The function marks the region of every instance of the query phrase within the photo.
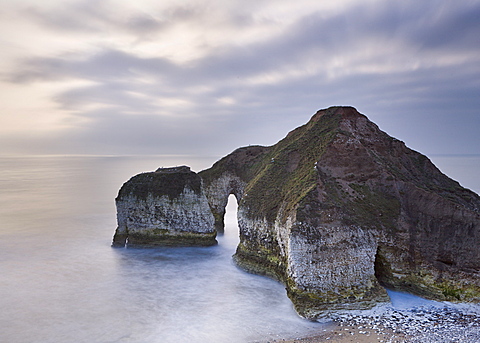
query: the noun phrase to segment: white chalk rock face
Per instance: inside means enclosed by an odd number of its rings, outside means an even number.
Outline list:
[[[116,199],[118,225],[112,245],[116,247],[132,247],[139,246],[143,247],[169,245],[184,246],[206,246],[216,244],[216,231],[214,227],[214,218],[203,190],[201,178],[187,166],[171,168],[161,168],[154,172],[140,174],[133,177],[122,186]]]
[[[437,300],[480,302],[480,197],[440,172],[427,157],[410,149],[403,143],[385,133],[366,117],[350,107],[334,107],[317,112],[308,123],[292,131],[283,139],[271,147],[251,146],[237,149],[197,175],[187,167],[161,169],[156,172],[137,175],[123,186],[117,199],[118,225],[113,246],[170,244],[181,245],[207,245],[215,243],[215,232],[223,230],[225,209],[230,194],[234,194],[238,202],[239,243],[234,258],[238,266],[248,271],[273,277],[283,282],[297,312],[304,317],[313,319],[327,315],[327,311],[365,309],[388,299],[385,287]]]
[[[480,197],[440,172],[427,157],[408,148],[405,144],[382,131],[365,116],[350,107],[333,107],[317,112],[308,123],[292,131],[283,139],[271,147],[250,146],[238,149],[198,174],[203,178],[211,207],[221,214],[228,194],[235,194],[238,200],[239,244],[234,258],[238,266],[248,271],[273,277],[283,282],[296,310],[301,316],[313,319],[327,315],[327,311],[365,309],[389,299],[383,286],[436,300],[480,302]],[[234,192],[236,184],[242,184],[241,192]]]

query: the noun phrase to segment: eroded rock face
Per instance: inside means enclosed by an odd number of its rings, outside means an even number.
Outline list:
[[[326,310],[366,308],[388,299],[382,285],[440,300],[480,301],[480,197],[444,175],[424,156],[406,147],[404,143],[389,136],[352,107],[335,107],[320,111],[306,124],[289,133],[283,140],[271,147],[248,147],[237,150],[200,174],[204,178],[207,193],[212,209],[221,216],[229,193],[234,193],[239,200],[238,215],[240,231],[240,243],[234,258],[239,265],[247,270],[276,278],[285,283],[288,294],[300,315],[311,319],[324,314]]]
[[[165,170],[137,175],[123,186],[117,199],[118,226],[113,245],[123,246],[128,237],[128,245],[183,244],[214,244],[216,231],[223,231],[225,209],[230,193],[237,197],[240,240],[234,259],[238,265],[248,271],[273,277],[284,283],[297,312],[305,318],[317,318],[331,310],[368,308],[388,299],[384,286],[438,300],[480,302],[480,197],[444,175],[425,156],[406,147],[404,143],[387,135],[364,116],[351,107],[334,107],[317,112],[308,123],[292,131],[282,140],[271,147],[251,146],[238,149],[198,175],[188,170]]]
[[[132,247],[137,246],[145,247],[163,245],[216,245],[216,232],[214,228],[214,218],[210,210],[207,199],[203,191],[201,178],[187,166],[173,168],[161,168],[154,172],[136,175],[123,185],[116,199],[118,226],[113,241],[113,246],[120,247],[127,245]]]
[[[205,193],[207,197],[213,214],[215,218],[215,227],[217,231],[223,232],[224,228],[224,223],[225,209],[228,202],[229,195],[233,194],[239,202],[243,196],[247,184],[254,176],[256,172],[255,166],[269,148],[258,146],[252,146],[247,148],[240,148],[235,151],[226,157],[217,162],[211,168],[198,173],[203,178]]]

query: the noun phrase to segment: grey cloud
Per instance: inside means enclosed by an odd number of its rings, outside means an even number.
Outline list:
[[[127,27],[134,32],[140,34],[152,32],[157,31],[165,27],[166,24],[156,19],[150,15],[144,14],[137,14],[128,19],[126,23]]]
[[[101,52],[91,56],[81,57],[68,55],[54,58],[31,58],[24,61],[19,71],[10,75],[10,81],[20,83],[36,81],[46,81],[50,80],[74,78],[94,81],[105,82],[137,76],[135,71],[141,71],[153,75],[165,75],[170,74],[173,70],[178,69],[176,65],[163,58],[142,58],[117,50],[105,49]]]
[[[62,145],[56,147],[56,153],[64,153],[70,151],[87,154],[97,150],[101,147],[102,154],[192,154],[220,156],[229,152],[236,148],[239,136],[248,135],[248,131],[243,133],[240,129],[238,132],[224,130],[221,124],[214,121],[207,121],[202,118],[188,118],[176,117],[168,118],[145,114],[132,116],[119,113],[114,109],[108,109],[85,114],[98,119],[93,123],[87,124],[72,131],[65,135],[56,136],[56,141],[62,141]],[[215,144],[212,144],[212,132],[215,132]]]
[[[154,113],[159,109],[143,98],[136,97],[129,92],[130,88],[124,84],[120,83],[111,83],[109,84],[97,85],[74,89],[66,91],[58,95],[54,100],[64,109],[74,111],[77,115],[89,117],[88,112],[82,112],[82,105],[88,104],[103,105],[107,107],[116,108],[117,113]]]
[[[21,10],[19,15],[26,15],[42,26],[57,31],[84,34],[95,34],[99,32],[110,32],[114,34],[121,32],[133,35],[137,40],[152,39],[152,34],[164,31],[172,26],[187,23],[197,22],[208,24],[210,20],[211,8],[206,5],[190,3],[171,5],[165,9],[158,9],[148,12],[121,6],[123,5],[116,1],[108,1],[94,2],[87,0],[75,2],[69,6],[60,6],[53,10],[47,10],[32,6]],[[234,12],[224,12],[222,20],[238,27],[244,27],[252,23],[251,17],[245,14]]]
[[[428,24],[424,24],[425,28],[420,28],[416,33],[412,33],[412,38],[422,43],[425,47],[434,48],[442,47],[446,49],[457,49],[461,48],[467,50],[480,46],[480,23],[478,19],[480,16],[480,4],[477,2],[476,6],[458,6],[458,4],[448,2]]]
[[[365,41],[378,39],[378,51],[388,49],[388,44],[400,41],[420,54],[428,53],[430,48],[434,52],[439,53],[437,49],[443,46],[445,54],[453,53],[452,48],[462,45],[465,50],[472,52],[478,51],[480,35],[480,21],[464,20],[463,16],[480,10],[480,6],[472,10],[454,14],[452,18],[443,13],[449,10],[431,9],[431,2],[428,6],[423,2],[410,2],[408,7],[402,2],[404,8],[397,8],[401,5],[388,3],[378,8],[358,7],[329,18],[323,18],[322,13],[314,13],[306,17],[300,18],[297,22],[283,30],[282,34],[267,41],[240,47],[231,46],[205,59],[198,61],[197,70],[208,71],[209,75],[226,75],[247,76],[264,72],[295,68],[302,68],[303,58],[307,56],[314,57],[320,65],[334,57],[355,55]],[[413,60],[421,56],[409,56]],[[460,21],[459,28],[454,26]],[[435,21],[432,17],[438,17]]]
[[[67,31],[71,33],[84,33],[93,34],[107,30],[122,32],[127,32],[136,35],[140,35],[147,34],[161,30],[166,27],[167,22],[156,18],[148,13],[138,11],[134,13],[127,12],[117,16],[118,10],[121,7],[119,3],[109,1],[95,2],[88,1],[79,1],[68,6],[60,6],[54,10],[46,10],[31,6],[21,10],[21,14],[28,16],[42,26],[61,32]]]
[[[211,54],[187,65],[180,66],[161,58],[142,58],[123,52],[107,49],[101,53],[87,58],[72,60],[71,56],[28,61],[26,72],[17,74],[16,81],[27,81],[31,78],[52,78],[71,74],[90,79],[102,79],[132,75],[137,70],[164,78],[173,77],[186,79],[190,82],[199,82],[208,76],[210,80],[253,75],[295,65],[299,66],[303,57],[310,55],[317,57],[320,63],[335,54],[343,55],[355,53],[354,49],[361,45],[362,39],[377,36],[390,36],[400,31],[399,25],[400,19],[393,19],[397,14],[395,10],[388,7],[382,10],[374,10],[375,15],[370,14],[369,9],[356,8],[331,18],[323,19],[320,13],[316,13],[301,19],[293,25],[284,29],[283,33],[267,41],[240,47],[234,45],[222,47],[211,52]],[[414,26],[413,22],[422,19],[410,8],[410,15],[405,20],[409,24],[404,26]],[[414,40],[417,36],[404,38]]]
[[[398,3],[386,2],[376,7],[357,6],[327,19],[320,13],[313,13],[284,28],[281,34],[267,40],[242,46],[232,44],[212,50],[211,54],[185,64],[178,64],[163,58],[145,58],[105,47],[101,53],[81,56],[60,56],[53,58],[29,59],[9,78],[14,82],[31,82],[76,79],[95,81],[95,85],[67,90],[56,96],[55,101],[76,115],[92,119],[67,139],[73,144],[87,150],[84,141],[112,153],[141,151],[145,153],[190,152],[223,154],[242,144],[273,144],[290,130],[306,121],[315,110],[333,105],[352,105],[371,117],[386,131],[425,153],[462,150],[475,153],[480,140],[474,130],[479,124],[478,109],[480,105],[478,94],[480,69],[478,60],[443,66],[421,66],[414,70],[384,72],[359,72],[328,79],[324,65],[333,58],[355,56],[365,41],[379,39],[378,50],[386,49],[385,42],[400,42],[421,54],[444,52],[439,57],[446,57],[452,48],[461,47],[463,52],[479,56],[478,32],[479,24],[472,18],[480,9],[480,5],[461,10],[445,2],[439,7],[436,2],[403,1]],[[270,72],[302,70],[305,57],[315,61],[319,67],[316,73],[287,78],[274,83],[252,84],[245,80]],[[192,104],[191,113],[182,113],[183,109],[168,108],[167,116],[161,100],[172,97],[184,98]],[[170,17],[192,21],[202,15],[199,8],[171,9]],[[465,133],[455,142],[444,140],[450,129]],[[106,105],[100,110],[83,110],[81,106],[90,104]],[[232,106],[217,101],[224,96],[237,100]],[[143,16],[136,25],[155,28]],[[239,26],[249,21],[239,15]],[[133,96],[131,92],[145,94],[144,98]],[[409,56],[406,52],[405,59],[422,56]],[[148,76],[149,82],[141,81]]]
[[[480,14],[480,4],[468,6],[460,6],[456,3],[449,1],[419,1],[408,0],[400,2],[383,2],[370,5],[358,5],[329,18],[322,19],[322,13],[315,13],[300,19],[286,34],[288,42],[287,46],[292,47],[293,51],[307,47],[323,47],[325,51],[335,52],[354,46],[356,42],[361,42],[365,39],[379,38],[403,41],[414,46],[426,48],[442,47],[462,46],[467,50],[477,49],[480,38],[480,23],[477,18]]]
[[[383,3],[378,10],[364,7],[355,10],[359,18],[363,18],[363,26],[369,30],[365,33],[373,34],[376,32],[395,39],[400,39],[415,46],[426,49],[444,48],[448,50],[462,48],[468,50],[476,49],[480,41],[480,23],[478,19],[480,12],[480,3],[469,3],[461,6],[457,3],[449,1],[409,1]]]

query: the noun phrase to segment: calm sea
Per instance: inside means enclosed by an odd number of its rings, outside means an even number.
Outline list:
[[[234,266],[231,259],[238,241],[238,230],[235,220],[235,201],[231,199],[227,212],[225,236],[219,237],[219,246],[204,248],[114,249],[110,246],[116,223],[114,199],[121,185],[135,174],[163,167],[188,164],[197,172],[215,163],[216,157],[175,156],[120,157],[71,156],[44,156],[40,157],[0,157],[0,342],[63,342],[140,342],[144,343],[155,342],[245,342],[298,336],[320,329],[322,325],[300,319],[293,310],[282,285],[270,279],[245,273]],[[433,156],[433,160],[440,169],[467,187],[480,192],[480,181],[477,176],[480,169],[480,156]]]

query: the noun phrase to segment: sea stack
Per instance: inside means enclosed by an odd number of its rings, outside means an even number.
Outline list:
[[[296,310],[303,317],[313,319],[326,315],[330,310],[363,309],[388,300],[386,287],[438,300],[480,302],[480,196],[440,172],[427,157],[409,148],[402,142],[386,134],[365,116],[352,107],[332,107],[317,112],[308,123],[290,132],[284,139],[271,147],[251,146],[238,149],[197,175],[188,169],[161,170],[135,176],[122,187],[117,198],[118,226],[113,245],[123,246],[128,237],[128,245],[183,244],[214,243],[216,231],[223,231],[223,220],[229,195],[234,194],[237,200],[240,240],[234,259],[239,266],[248,271],[272,277],[284,283]]]
[[[238,214],[240,242],[234,258],[239,266],[251,272],[268,275],[282,281],[298,313],[308,319],[324,315],[330,310],[367,308],[388,299],[383,286],[439,300],[480,302],[480,196],[464,188],[440,172],[427,157],[410,149],[402,142],[389,136],[352,107],[334,107],[317,112],[308,123],[290,132],[283,140],[270,147],[252,146],[238,149],[199,174],[203,178],[207,196],[216,216],[217,225],[221,224],[222,209],[218,205],[226,202],[227,194],[234,194],[239,199]]]
[[[216,232],[214,228],[214,218],[210,210],[207,199],[203,191],[201,178],[187,166],[168,168],[160,168],[154,172],[142,173],[133,177],[122,186],[116,199],[118,226],[115,233],[112,246],[117,247],[147,247],[167,245],[186,246],[206,246],[216,244]]]

